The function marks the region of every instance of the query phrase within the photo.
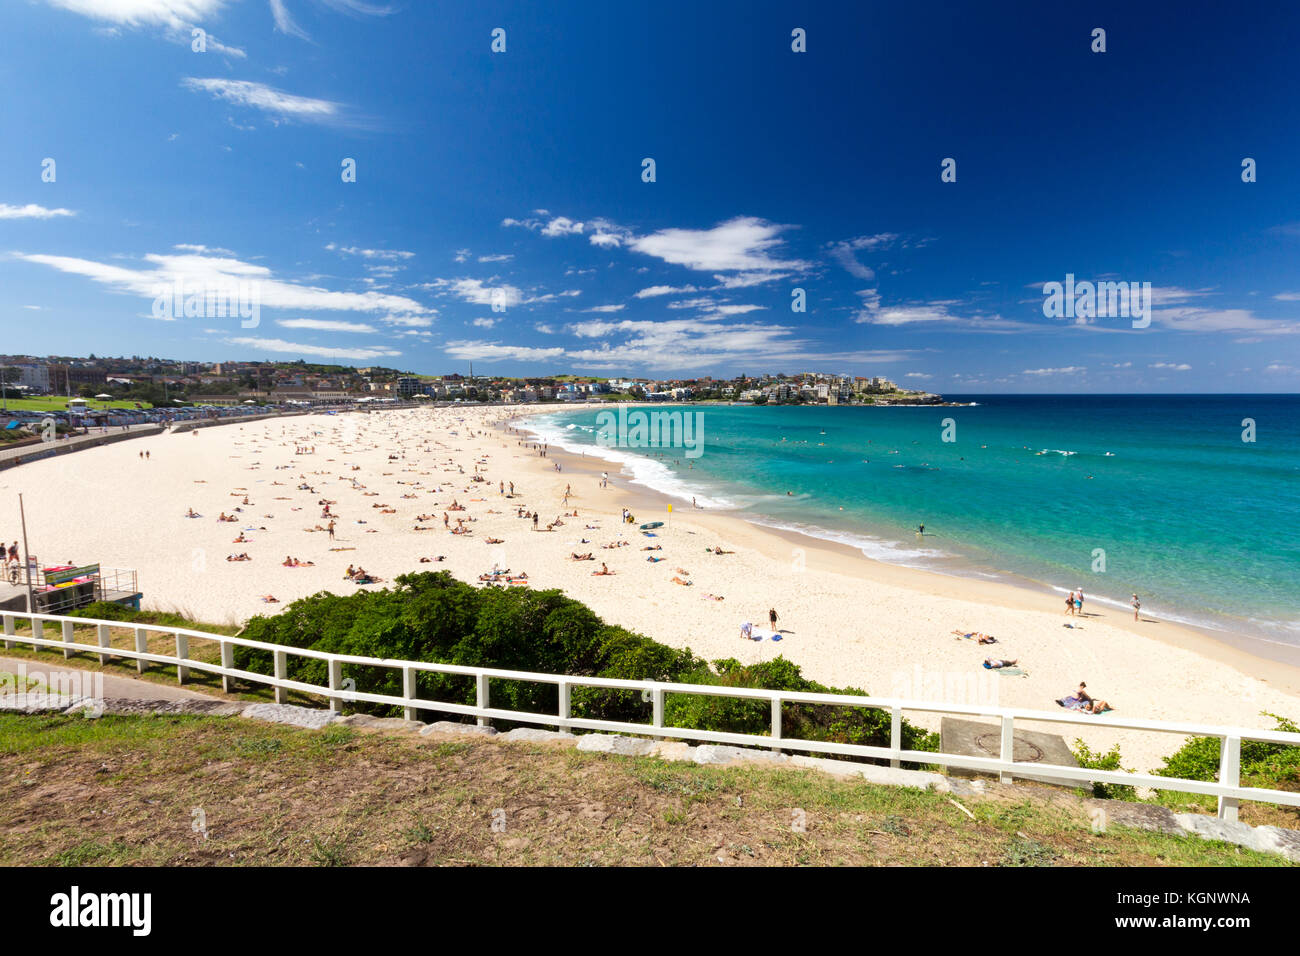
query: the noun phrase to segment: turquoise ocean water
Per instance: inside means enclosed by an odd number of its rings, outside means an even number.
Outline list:
[[[689,459],[680,448],[602,447],[596,440],[597,411],[568,411],[528,418],[525,427],[552,444],[609,458],[633,481],[682,501],[730,511],[752,521],[854,546],[873,559],[965,575],[1027,578],[1065,590],[1082,586],[1090,599],[1127,606],[1132,591],[1140,594],[1144,609],[1161,618],[1241,633],[1300,648],[1300,396],[950,396],[973,407],[694,406],[653,409],[694,414],[701,454]],[[1244,419],[1254,420],[1255,442],[1243,441]]]

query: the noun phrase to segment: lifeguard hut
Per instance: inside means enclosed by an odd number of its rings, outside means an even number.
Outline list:
[[[103,568],[98,564],[79,566],[69,565],[41,566],[37,560],[31,568],[33,612],[52,614],[64,614],[97,601],[106,601],[121,604],[139,611],[142,595],[137,586],[137,575],[134,570],[110,568]]]

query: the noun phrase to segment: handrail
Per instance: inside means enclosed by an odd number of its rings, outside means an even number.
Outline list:
[[[1300,747],[1299,733],[1135,718],[1122,718],[882,697],[789,691],[543,673],[494,668],[338,654],[179,627],[15,611],[2,611],[4,648],[20,643],[42,648],[97,654],[103,664],[113,657],[135,660],[141,673],[147,663],[176,666],[179,683],[184,683],[192,669],[222,676],[223,690],[229,692],[234,679],[271,686],[277,702],[284,703],[290,690],[327,697],[331,711],[341,714],[344,702],[401,706],[409,720],[421,710],[472,716],[483,726],[495,719],[581,730],[595,730],[889,760],[894,768],[906,761],[997,773],[1004,783],[1016,777],[1138,786],[1217,796],[1219,817],[1236,821],[1240,799],[1300,807],[1300,793],[1240,786],[1240,750],[1243,739]],[[1214,737],[1221,739],[1220,773],[1218,782],[1016,761],[1012,752],[1015,720]],[[789,738],[781,732],[781,708],[786,703],[863,707],[889,711],[892,720],[889,747]],[[993,758],[902,749],[902,714],[904,710],[998,718],[1001,732],[1000,756]],[[664,698],[669,693],[768,701],[773,715],[768,736],[664,725]],[[575,687],[641,691],[644,700],[653,705],[651,725],[571,715],[571,691]],[[490,707],[489,682],[494,679],[553,684],[559,689],[559,712],[545,715]],[[415,674],[424,671],[476,678],[475,704],[427,700],[417,696]],[[357,691],[346,686],[341,673],[344,664],[402,670],[402,696]],[[327,662],[328,687],[287,678],[288,656]],[[270,652],[274,665],[273,677],[234,667],[235,646]],[[220,646],[220,664],[190,657],[190,639],[215,642]],[[175,641],[175,655],[148,651],[147,634],[165,634]],[[111,647],[111,632],[115,628],[135,631],[135,649]],[[96,628],[97,644],[73,641],[75,626]],[[61,626],[60,639],[44,638],[45,622]],[[19,638],[15,627],[17,620],[28,621],[32,634]]]

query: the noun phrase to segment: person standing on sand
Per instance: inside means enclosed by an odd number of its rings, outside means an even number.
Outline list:
[[[1065,612],[1067,616],[1072,616],[1074,613],[1074,604],[1075,596],[1073,591],[1070,591],[1065,600],[1066,610]]]
[[[335,530],[335,522],[332,518],[328,524],[327,528],[328,536],[329,540],[334,540],[335,536],[334,532]]]
[[[538,517],[537,513],[534,513],[532,518],[533,528],[534,531],[537,531],[538,525]]]
[[[1139,621],[1139,615],[1141,604],[1137,594],[1135,592],[1132,596],[1132,601],[1131,603],[1134,610],[1134,620],[1135,622]]]
[[[774,608],[769,610],[769,618],[772,631],[776,633],[777,629],[778,615]]]

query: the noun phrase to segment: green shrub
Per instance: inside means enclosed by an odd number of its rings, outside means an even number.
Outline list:
[[[274,616],[252,618],[243,635],[251,640],[341,654],[569,675],[827,693],[864,694],[862,690],[830,688],[802,677],[798,666],[784,658],[747,666],[733,659],[715,661],[713,669],[687,649],[675,649],[603,621],[587,607],[556,590],[476,588],[443,572],[397,576],[392,590],[366,591],[343,597],[324,592],[296,601]],[[785,704],[782,730],[787,737],[886,746],[890,735],[890,714],[879,710],[820,705]],[[765,735],[770,728],[770,703],[698,695],[668,694],[664,705],[667,726]],[[575,687],[570,698],[573,717],[649,723],[654,705],[641,691]],[[558,691],[554,684],[500,679],[490,682],[490,702],[494,708],[558,714]],[[423,699],[472,705],[477,696],[473,677],[419,672],[416,691]],[[342,673],[360,692],[402,696],[401,669],[345,665]],[[329,671],[324,661],[289,656],[287,668],[289,678],[327,687]],[[261,674],[273,674],[272,652],[236,647],[235,666]],[[903,744],[907,749],[937,751],[938,737],[903,723]],[[359,703],[357,710],[385,715],[398,713],[395,707]]]
[[[1296,789],[1300,784],[1300,747],[1253,741],[1243,741],[1241,748],[1241,779],[1246,785],[1280,789]],[[1221,754],[1221,740],[1216,737],[1196,737],[1189,740],[1175,753],[1166,759],[1163,767],[1155,771],[1157,775],[1207,781],[1217,781]],[[1300,732],[1300,727],[1289,719],[1264,711],[1263,715],[1275,719],[1275,730],[1292,733]]]
[[[1080,767],[1091,769],[1122,771],[1120,749],[1118,744],[1106,753],[1092,751],[1082,739],[1076,739],[1074,752]],[[1136,800],[1136,789],[1131,786],[1095,782],[1091,784],[1093,796],[1099,799]]]

